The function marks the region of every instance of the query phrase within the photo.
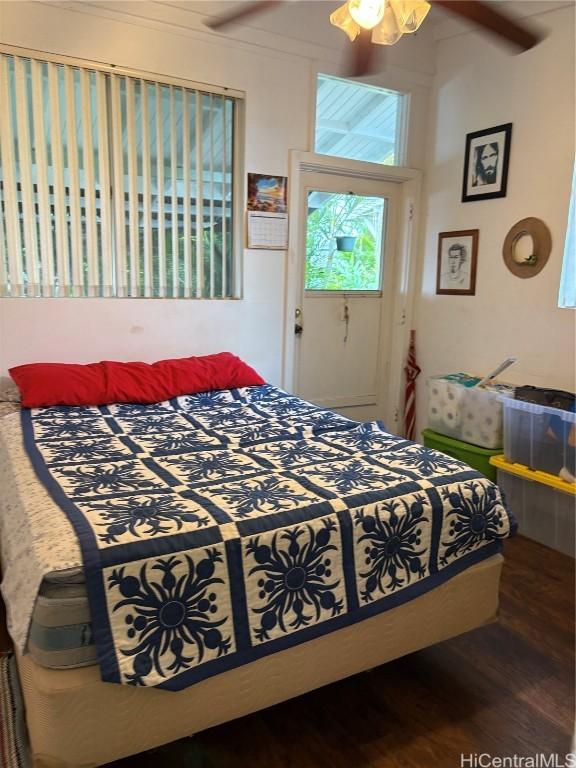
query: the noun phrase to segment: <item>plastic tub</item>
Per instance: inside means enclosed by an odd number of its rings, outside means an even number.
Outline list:
[[[423,432],[424,445],[439,451],[459,460],[462,461],[483,474],[492,481],[496,481],[496,470],[490,463],[491,457],[500,453],[501,449],[492,450],[483,448],[439,434],[429,429],[425,429]]]
[[[575,557],[576,517],[576,485],[563,482],[558,478],[542,472],[532,471],[521,465],[507,463],[503,456],[495,456],[490,461],[497,471],[497,483],[504,492],[509,506],[517,521],[520,534],[571,556]]]
[[[524,465],[530,469],[542,471],[551,475],[558,476],[562,469],[566,469],[572,476],[576,476],[576,413],[518,400],[503,396],[504,422],[504,456],[509,463]]]
[[[428,395],[428,426],[435,432],[488,449],[501,449],[503,442],[502,394],[512,394],[514,390],[506,385],[496,385],[489,388],[480,388],[470,385],[470,381],[479,381],[463,374],[444,377],[432,377],[427,379]]]

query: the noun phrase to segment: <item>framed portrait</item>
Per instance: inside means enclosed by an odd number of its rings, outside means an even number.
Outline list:
[[[479,229],[438,233],[438,250],[436,294],[463,295],[475,295],[477,260]]]
[[[512,128],[512,122],[488,129],[467,134],[466,139],[463,183],[462,202],[497,198],[506,196]]]

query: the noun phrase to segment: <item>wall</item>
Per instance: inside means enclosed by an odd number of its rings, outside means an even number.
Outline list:
[[[425,376],[458,371],[486,374],[507,356],[518,356],[518,363],[505,374],[508,381],[574,390],[574,310],[558,309],[557,300],[574,156],[575,75],[574,50],[574,6],[534,16],[531,21],[547,31],[548,37],[535,48],[516,57],[479,34],[464,34],[438,42],[437,73],[433,89],[427,179],[427,213],[424,225],[421,293],[416,302],[417,356],[423,372],[418,394],[419,427],[425,426],[426,393]],[[501,199],[460,203],[465,134],[509,122],[513,125],[507,196]],[[435,296],[438,232],[476,228],[480,230],[476,296]],[[508,231],[517,221],[528,216],[541,217],[551,230],[553,245],[549,262],[537,277],[525,280],[512,276],[502,260],[502,244]]]
[[[201,23],[208,3],[115,2],[59,3],[0,2],[0,42],[84,58],[226,86],[246,92],[246,170],[287,175],[289,149],[310,150],[316,70],[337,73],[345,37],[327,23],[325,3],[311,3],[310,23],[302,25],[302,8],[286,7],[224,37],[209,34]],[[42,359],[83,362],[103,358],[154,360],[164,356],[179,356],[229,349],[249,360],[269,381],[280,383],[284,326],[285,252],[245,251],[243,299],[234,301],[42,299],[0,299],[0,376],[9,366]],[[422,35],[391,55],[386,74],[369,78],[369,82],[411,90],[414,111],[408,161],[421,166],[424,161],[424,120],[433,64],[433,47],[430,36]],[[415,72],[405,69],[412,55]]]

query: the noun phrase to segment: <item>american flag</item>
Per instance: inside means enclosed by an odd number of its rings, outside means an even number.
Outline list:
[[[405,384],[404,419],[404,432],[407,439],[414,440],[415,436],[416,410],[416,380],[421,372],[421,370],[416,361],[415,344],[415,331],[411,329],[408,354],[404,370],[406,383]]]

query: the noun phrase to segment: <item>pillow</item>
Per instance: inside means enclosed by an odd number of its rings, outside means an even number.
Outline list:
[[[31,408],[58,405],[78,406],[85,405],[101,405],[118,402],[141,403],[155,403],[181,395],[219,389],[226,389],[263,384],[264,380],[248,365],[231,353],[224,352],[207,356],[165,360],[154,363],[105,361],[85,365],[54,363],[37,363],[18,366],[10,369],[9,373],[20,389],[23,407]]]

